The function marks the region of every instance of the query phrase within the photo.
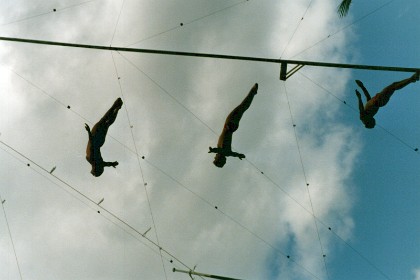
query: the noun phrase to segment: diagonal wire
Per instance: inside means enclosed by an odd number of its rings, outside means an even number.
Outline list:
[[[141,43],[148,40],[159,36],[175,30],[183,27],[184,26],[189,25],[193,23],[214,15],[239,5],[247,2],[250,0],[244,0],[242,1],[223,8],[215,11],[203,16],[194,19],[188,22],[184,23],[180,23],[180,25],[175,26],[159,32],[155,34],[151,35],[133,43],[131,43],[125,46],[126,47]]]
[[[252,162],[248,159],[245,160],[250,164],[257,170],[269,181],[286,195],[304,210],[308,213],[316,218],[318,222],[328,229],[333,233],[348,246],[361,257],[365,260],[367,260],[367,258],[363,256],[363,254],[358,251],[332,230],[330,226],[329,226],[317,217],[313,215],[314,214],[292,196],[270,177],[266,174],[260,169]],[[37,88],[41,90],[41,92],[45,94],[53,99],[58,103],[65,106],[62,102],[58,101],[39,87],[30,82],[26,79],[20,75],[19,76],[29,83],[33,85]],[[126,148],[131,152],[138,157],[141,156],[129,147],[115,138],[111,136],[112,138]],[[387,278],[389,279],[389,277],[370,261],[367,261],[372,267]],[[206,123],[202,121],[194,114],[193,114],[201,123],[207,127],[215,134],[217,133],[209,127]],[[83,119],[87,119],[71,109],[71,111]],[[179,102],[176,102],[185,109],[189,110]],[[339,98],[330,92],[329,93],[333,96],[339,100]],[[171,95],[167,92],[168,96],[174,99]],[[317,84],[318,86],[323,87],[321,85]],[[343,101],[345,104],[347,103]]]
[[[176,98],[171,94],[170,95],[169,91],[164,88],[149,75],[131,61],[125,56],[119,52],[118,52],[125,60],[137,70],[140,72],[152,82],[159,88],[169,97],[174,101],[180,106],[190,113],[193,117],[205,126],[211,131],[215,134],[217,134],[212,128],[203,121],[190,109],[184,105]]]
[[[292,259],[286,254],[282,252],[277,248],[272,245],[267,241],[266,241],[255,233],[232,217],[223,212],[207,200],[202,197],[192,190],[181,183],[172,176],[155,165],[148,161],[149,164],[159,170],[168,177],[181,186],[199,198],[207,204],[212,207],[214,207],[225,216],[256,237],[270,247],[286,256],[297,265],[309,273],[316,278],[320,279],[311,272]],[[204,125],[212,132],[216,135],[218,134],[189,109],[181,103],[166,90],[158,83],[133,63],[129,60],[124,55],[120,54],[125,60],[133,66],[144,75],[147,77],[156,85],[162,90],[172,99],[195,117],[199,121]],[[137,158],[139,158],[138,152],[137,154]],[[314,215],[308,211],[313,217]],[[248,163],[250,161],[247,159]],[[251,164],[254,166],[256,165]]]
[[[17,255],[14,243],[12,236],[11,229],[10,231],[10,226],[7,218],[6,211],[4,207],[4,201],[0,194],[0,202],[2,206],[3,211],[6,223],[8,231],[12,246],[14,254],[16,261],[17,266],[19,274],[21,280],[23,279]]]
[[[118,16],[117,21],[115,25],[111,41],[110,46],[112,46],[113,42],[117,29],[120,19],[121,14],[124,6],[125,0],[122,0],[122,2]]]
[[[190,188],[183,184],[168,173],[149,161],[146,161],[148,164],[158,170],[166,176],[191,193],[197,197],[211,207],[214,208],[227,218],[238,225],[252,235],[274,250],[280,253],[286,257],[297,266],[299,267],[315,278],[321,279],[318,277],[309,270],[300,264],[295,260],[285,253],[264,239],[247,227],[231,216],[221,210],[216,206],[206,199],[201,196]],[[213,130],[206,124],[197,116],[188,109],[188,108],[184,106],[182,107],[192,114],[202,123],[207,127],[215,134],[217,133]],[[178,104],[183,104],[178,101],[167,91],[155,81],[151,79],[156,85],[172,98],[177,101]],[[141,170],[140,157],[137,149],[135,144],[135,149],[136,150],[132,152],[136,155],[139,164]],[[129,123],[131,129],[131,122],[127,110],[127,115]],[[148,77],[150,77],[137,67],[136,67],[139,71],[143,73]],[[149,206],[151,214],[153,220],[153,215],[151,210],[150,201]],[[134,66],[128,59],[123,56],[124,58]],[[120,89],[122,96],[123,94],[122,88]],[[134,135],[132,134],[133,139],[134,143]],[[116,72],[118,77],[119,77],[118,72]],[[145,187],[146,194],[147,196],[147,191]],[[156,229],[155,231],[156,235],[157,233]],[[127,109],[125,105],[126,111]],[[114,64],[115,66],[115,59]],[[141,158],[144,159],[144,157]]]
[[[137,159],[138,165],[140,170],[144,188],[145,193],[147,198],[149,210],[152,221],[156,239],[159,247],[160,249],[160,244],[156,225],[155,220],[153,213],[150,199],[146,185],[143,171],[141,165],[139,157],[137,155]],[[128,110],[126,105],[124,105],[132,138],[135,151],[136,154],[139,154],[138,151],[133,131],[133,128]],[[124,100],[124,104],[126,102],[119,77],[118,69],[115,60],[113,53],[112,51],[111,53],[113,62],[119,86],[120,91],[122,98]],[[165,275],[165,279],[167,279],[166,269],[164,263],[161,252],[160,253],[164,275]]]
[[[30,85],[37,89],[42,93],[55,101],[55,102],[71,111],[76,115],[87,122],[92,123],[92,122],[87,119],[79,113],[73,109],[72,109],[70,105],[67,105],[61,101],[50,94],[39,86],[32,82],[28,79],[22,75],[18,73],[13,69],[12,68],[8,68],[8,70],[12,72],[19,77],[25,81]]]
[[[331,228],[316,216],[308,209],[293,197],[278,184],[268,176],[260,169],[253,163],[248,159],[245,160],[252,165],[257,170],[268,180],[271,182],[284,193],[295,202],[303,209],[316,219],[322,225],[332,231]],[[167,91],[162,87],[154,80],[152,80],[157,86],[163,90],[167,95],[178,103],[182,107],[190,113],[199,121],[211,131],[217,135],[217,133],[211,128],[195,114],[176,99]],[[380,273],[385,276],[389,279],[390,278],[376,266],[371,262],[367,262]],[[148,78],[147,74],[125,57],[125,59],[139,71],[146,75]],[[355,251],[358,255],[363,256],[362,254],[352,247],[346,242],[346,244],[350,246],[351,249]],[[339,234],[333,233],[337,236]],[[364,256],[363,259],[367,259]],[[341,237],[339,238],[344,241]],[[120,55],[124,57],[121,53]],[[173,179],[170,175],[169,177]]]
[[[87,207],[94,211],[98,210],[92,206],[88,203],[77,196],[76,195],[54,181],[45,174],[38,170],[33,168],[29,165],[33,171],[61,189],[63,191],[77,200],[83,204]],[[123,231],[130,235],[145,246],[149,248],[152,251],[157,254],[160,254],[156,251],[155,251],[153,247],[140,239],[135,235],[134,234],[104,215],[99,210],[98,213],[99,214],[105,219],[112,223]],[[14,154],[7,150],[3,147],[0,147],[1,151],[2,150],[19,161],[23,164],[27,165],[27,162],[26,162],[22,160]]]
[[[283,83],[286,97],[289,111],[291,118],[291,122],[292,120],[294,134],[298,152],[301,166],[303,174],[310,203],[313,218],[321,251],[323,258],[324,265],[326,273],[328,279],[330,278],[327,266],[325,259],[325,253],[323,245],[320,237],[318,225],[316,217],[314,208],[311,194],[309,188],[309,184],[307,178],[306,170],[303,161],[302,154],[299,141],[296,130],[296,126],[293,115],[286,85],[286,83]]]
[[[331,96],[335,98],[337,100],[341,102],[345,105],[352,110],[356,112],[360,111],[354,107],[350,105],[344,100],[340,98],[336,95],[308,76],[301,72],[298,73],[317,86],[322,89]],[[419,149],[416,147],[411,146],[413,145],[408,144],[408,142],[404,140],[388,130],[388,129],[381,125],[377,123],[376,125],[380,128],[390,136],[392,137],[403,145],[416,152],[419,152]]]
[[[195,196],[202,201],[212,208],[216,209],[220,213],[231,221],[256,238],[275,251],[281,254],[289,260],[315,278],[320,279],[312,272],[300,264],[289,255],[288,255],[282,251],[277,247],[266,240],[253,231],[245,225],[233,217],[223,211],[217,206],[212,203],[208,200],[200,195],[196,192],[192,190],[192,188],[187,186],[178,180],[167,172],[156,165],[150,161],[146,159],[144,159],[149,165],[153,167],[157,170],[173,181],[178,185],[194,195]]]
[[[369,16],[375,13],[383,8],[388,5],[395,1],[396,0],[391,0],[383,4],[379,7],[375,9],[361,17],[349,24],[331,34],[330,34],[326,37],[318,41],[312,45],[302,50],[291,57],[292,58],[293,58],[303,53],[316,46],[324,41],[341,32],[355,24],[365,19]]]
[[[278,188],[297,204],[304,210],[317,219],[317,221],[332,232],[341,240],[347,245],[361,257],[365,260],[368,260],[364,256],[348,243],[346,242],[326,224],[321,220],[317,217],[309,210],[298,201],[294,198],[278,184],[263,172],[253,163],[247,159],[246,159],[254,168],[263,174],[263,176],[275,186]],[[141,156],[123,143],[111,136],[114,139],[123,146],[127,148],[127,149],[138,157]],[[389,279],[379,268],[375,266],[372,262],[368,261],[370,265],[383,275],[384,275]],[[216,134],[210,127],[197,116],[193,114],[201,123],[207,127]],[[190,111],[183,104],[177,101],[178,104],[188,111]],[[177,100],[172,96],[166,91],[169,97],[175,100]],[[54,98],[41,89],[41,91],[49,96],[55,100]],[[82,118],[85,119],[85,118],[78,114],[79,113],[73,112],[78,115]],[[64,104],[56,100],[57,103],[64,105]],[[36,88],[40,89],[37,85]],[[26,79],[20,76],[27,81]],[[339,99],[338,97],[335,98]]]
[[[98,1],[96,0],[91,0],[83,2],[76,4],[75,4],[61,8],[57,8],[47,12],[45,12],[35,15],[30,16],[16,20],[0,24],[0,28],[1,27],[12,24],[21,22],[39,17],[49,14],[54,13],[60,12],[64,10],[72,8],[86,4],[91,2]]]
[[[281,55],[280,54],[280,58],[282,58],[284,53],[285,53],[290,43],[293,39],[300,25],[304,19],[304,18],[310,7],[313,1],[314,0],[311,0],[309,3],[309,4],[303,15],[300,20],[295,29],[293,33],[285,47]]]
[[[48,174],[69,188],[89,202],[93,204],[97,207],[128,228],[140,236],[148,241],[153,245],[179,263],[190,270],[191,268],[178,258],[174,255],[159,245],[154,241],[129,224],[121,218],[109,210],[105,208],[101,205],[97,204],[97,202],[80,191],[78,189],[54,174],[49,172],[48,170],[27,156],[20,152],[16,149],[4,142],[4,141],[0,140],[0,144],[1,144],[11,150],[18,155],[39,168],[39,169]]]

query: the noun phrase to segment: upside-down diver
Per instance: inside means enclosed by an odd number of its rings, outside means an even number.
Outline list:
[[[257,94],[258,86],[257,82],[252,88],[241,104],[234,109],[227,117],[221,134],[218,140],[217,147],[215,148],[209,147],[209,153],[216,153],[216,155],[213,162],[215,166],[221,168],[225,165],[227,156],[237,157],[242,160],[246,155],[234,152],[233,152],[231,148],[233,131],[234,132],[238,129],[240,121],[244,113],[250,106],[254,97]]]
[[[105,167],[109,167],[111,166],[115,168],[118,164],[118,161],[110,162],[105,162],[102,157],[100,149],[105,142],[106,135],[110,126],[113,124],[116,119],[119,110],[122,106],[123,102],[119,97],[112,106],[100,120],[100,121],[93,126],[91,131],[90,128],[85,122],[85,127],[88,132],[89,136],[89,140],[87,145],[86,154],[86,159],[92,166],[91,174],[96,177],[99,177],[103,172]]]
[[[381,92],[377,94],[372,98],[367,90],[363,84],[360,80],[356,80],[357,85],[361,88],[367,100],[367,104],[363,105],[360,92],[356,89],[356,95],[358,99],[359,108],[360,114],[360,120],[364,123],[365,127],[370,129],[374,127],[376,123],[374,116],[378,111],[380,107],[382,107],[386,105],[395,91],[401,89],[411,83],[414,83],[419,80],[419,72],[417,72],[411,76],[411,77],[394,83],[384,88]]]

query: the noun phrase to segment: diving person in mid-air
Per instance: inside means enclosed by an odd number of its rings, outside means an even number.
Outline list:
[[[91,131],[90,128],[85,122],[85,127],[88,132],[89,136],[89,140],[87,145],[86,154],[86,159],[92,166],[91,174],[96,177],[99,177],[103,172],[105,167],[109,167],[111,166],[115,168],[118,164],[118,161],[110,162],[105,162],[102,157],[100,149],[105,142],[106,135],[110,126],[113,124],[116,119],[119,110],[122,106],[123,102],[119,97],[112,106],[100,120],[100,121],[93,126]]]
[[[358,99],[359,108],[360,114],[360,120],[364,123],[365,127],[370,129],[374,127],[376,123],[374,116],[378,111],[380,107],[382,107],[386,105],[395,91],[401,89],[411,83],[414,83],[419,80],[419,76],[420,72],[417,72],[411,76],[411,77],[394,83],[384,88],[381,92],[377,94],[372,98],[367,90],[363,84],[360,80],[356,80],[357,85],[361,88],[367,100],[367,104],[363,105],[360,92],[356,89],[356,95]]]
[[[215,148],[209,147],[209,153],[216,153],[215,157],[213,162],[215,166],[221,168],[225,165],[227,156],[237,157],[242,160],[245,156],[244,154],[236,153],[231,150],[232,137],[233,133],[238,129],[240,121],[244,113],[250,106],[254,97],[257,94],[258,86],[257,82],[252,88],[241,104],[234,109],[227,117],[221,134],[218,140],[217,147]]]

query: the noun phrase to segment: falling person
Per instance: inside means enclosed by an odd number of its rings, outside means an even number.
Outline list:
[[[233,133],[238,129],[240,121],[244,113],[250,106],[254,97],[257,94],[258,86],[257,82],[252,88],[241,104],[234,109],[227,117],[221,134],[218,140],[217,147],[215,148],[209,147],[209,153],[216,153],[216,155],[213,162],[215,166],[221,168],[225,165],[227,156],[237,157],[242,160],[245,156],[244,154],[236,153],[231,150],[232,137]]]
[[[419,72],[417,72],[411,76],[411,77],[394,83],[384,88],[381,92],[377,94],[372,98],[367,90],[363,84],[360,80],[356,80],[357,85],[361,88],[367,100],[367,104],[363,105],[360,92],[356,89],[356,95],[358,99],[359,108],[360,114],[360,120],[364,123],[365,127],[370,129],[374,127],[376,123],[374,116],[378,111],[380,107],[382,107],[386,105],[395,91],[401,89],[411,83],[413,83],[419,80]]]
[[[101,119],[98,123],[95,124],[91,130],[89,126],[85,123],[85,127],[87,131],[89,136],[89,140],[87,145],[86,154],[86,159],[92,166],[91,174],[96,177],[99,177],[103,172],[105,167],[111,166],[115,168],[118,164],[118,161],[110,162],[105,162],[102,158],[100,149],[105,142],[106,135],[110,126],[113,124],[116,119],[119,110],[122,106],[123,102],[119,97],[111,107]]]

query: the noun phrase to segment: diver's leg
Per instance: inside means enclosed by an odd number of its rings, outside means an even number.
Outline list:
[[[104,144],[106,136],[108,129],[114,122],[117,116],[118,112],[122,105],[122,101],[119,97],[114,103],[113,105],[105,114],[100,120],[99,122],[95,124],[91,131],[93,140],[93,144],[98,147],[100,147]]]
[[[393,91],[401,89],[411,83],[417,82],[416,81],[416,75],[415,73],[412,77],[396,82],[393,83],[384,89],[385,90],[390,90],[388,91],[395,90]]]
[[[226,118],[226,123],[233,122],[237,125],[239,125],[239,122],[242,117],[244,113],[250,106],[252,102],[254,97],[257,93],[258,88],[258,84],[256,83],[251,89],[250,91],[242,102],[229,114],[227,120]]]
[[[362,82],[359,80],[355,80],[355,81],[357,84],[362,90],[368,102],[371,98],[371,97],[369,93]]]
[[[114,103],[112,106],[106,113],[101,120],[102,121],[104,121],[105,125],[109,127],[111,125],[115,122],[119,109],[121,108],[123,103],[120,97]]]
[[[257,93],[258,88],[258,84],[255,84],[251,89],[247,96],[245,98],[242,102],[238,107],[242,108],[241,109],[241,110],[246,111],[250,106],[254,97]]]
[[[99,149],[105,142],[106,135],[109,127],[103,119],[102,119],[96,124],[95,124],[91,131],[92,135],[91,141],[91,145],[95,148]]]
[[[412,77],[396,82],[395,82],[390,85],[386,87],[379,93],[378,94],[378,105],[381,107],[386,105],[395,91],[403,88],[409,84],[412,83],[416,82],[416,75],[415,73]]]

